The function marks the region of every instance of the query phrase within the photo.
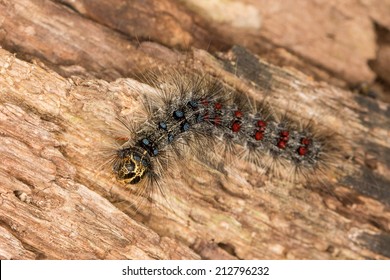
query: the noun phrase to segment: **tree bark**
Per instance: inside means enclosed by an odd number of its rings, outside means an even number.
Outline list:
[[[371,43],[366,45],[370,50],[353,56],[355,69],[346,71],[349,60],[337,62],[338,67],[331,72],[332,62],[322,58],[313,63],[314,52],[304,55],[293,48],[280,49],[267,53],[269,61],[290,67],[275,66],[256,56],[276,45],[275,38],[260,46],[256,35],[266,36],[271,28],[282,29],[278,24],[255,29],[256,20],[247,23],[251,27],[229,27],[203,15],[191,4],[182,5],[172,1],[135,1],[132,6],[106,5],[107,1],[60,1],[0,1],[0,42],[4,49],[0,49],[0,259],[322,259],[377,259],[390,258],[390,179],[389,104],[335,86],[373,79],[374,73],[367,67],[367,60],[372,58]],[[110,172],[100,169],[99,150],[113,137],[107,133],[117,117],[128,115],[139,105],[138,91],[133,90],[143,86],[140,82],[126,77],[134,77],[152,67],[173,67],[183,61],[192,67],[217,76],[222,82],[259,100],[265,98],[276,108],[317,121],[346,137],[349,157],[341,165],[340,176],[330,176],[330,185],[306,186],[259,175],[253,166],[240,160],[226,163],[227,176],[211,171],[187,158],[186,166],[172,171],[173,177],[166,185],[166,198],[146,202],[137,213],[132,205],[136,197],[115,180]],[[185,55],[170,48],[196,46]],[[378,11],[369,10],[367,14],[374,15],[383,26],[387,26]],[[261,4],[242,4],[247,12]],[[219,38],[210,44],[209,51],[202,50],[214,36]],[[231,45],[241,40],[247,48]],[[349,16],[356,17],[363,9],[356,6],[357,11]],[[148,37],[156,43],[142,41]],[[163,31],[151,30],[158,25]],[[211,50],[220,50],[211,56]]]

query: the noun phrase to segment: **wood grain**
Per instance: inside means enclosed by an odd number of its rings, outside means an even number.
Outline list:
[[[327,259],[377,259],[390,258],[390,179],[389,104],[330,85],[346,85],[357,81],[374,79],[366,63],[372,56],[372,30],[366,18],[357,25],[369,35],[361,51],[352,52],[348,59],[326,59],[335,54],[314,45],[298,51],[293,43],[271,51],[267,57],[271,61],[289,67],[278,67],[254,55],[284,44],[272,29],[282,32],[280,23],[268,24],[264,17],[258,30],[228,22],[222,23],[201,13],[201,9],[188,3],[184,5],[171,1],[135,1],[134,6],[107,5],[105,1],[58,1],[2,1],[0,7],[0,76],[0,259]],[[116,116],[129,116],[139,105],[137,88],[144,86],[131,78],[149,67],[175,67],[182,62],[218,77],[224,83],[258,99],[267,98],[274,106],[305,118],[311,118],[345,136],[349,148],[344,162],[337,162],[338,172],[330,176],[328,184],[304,186],[258,174],[253,166],[242,161],[226,162],[227,176],[215,173],[187,157],[179,170],[172,170],[173,178],[166,186],[167,199],[152,201],[152,208],[144,207],[136,214],[132,203],[136,198],[119,184],[108,171],[99,171],[99,149],[113,137],[107,131],[114,125]],[[376,8],[365,10],[358,6],[348,15],[353,18],[369,14],[386,29],[386,20]],[[254,7],[262,12],[273,7],[247,1],[240,6],[249,11]],[[187,44],[199,47],[187,53],[169,50],[174,47],[186,48]],[[218,37],[207,50],[202,50],[214,37]],[[154,20],[162,29],[152,30]],[[381,74],[388,71],[382,62]],[[338,13],[348,8],[337,6]],[[247,47],[232,46],[238,42]],[[210,50],[221,50],[211,56]],[[148,36],[154,43],[144,41]],[[142,8],[142,2],[151,5]],[[338,48],[343,48],[334,40]]]

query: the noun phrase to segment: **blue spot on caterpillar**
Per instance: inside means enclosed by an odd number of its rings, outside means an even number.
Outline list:
[[[278,113],[268,103],[251,100],[244,94],[228,88],[214,78],[204,74],[194,73],[189,74],[171,70],[167,75],[154,76],[151,83],[159,90],[155,95],[143,94],[145,110],[149,114],[144,121],[134,123],[129,133],[129,140],[118,148],[113,156],[112,169],[118,180],[127,184],[154,183],[164,179],[169,171],[170,161],[182,156],[181,147],[186,146],[199,161],[207,162],[209,154],[217,155],[222,161],[229,154],[248,161],[265,170],[272,175],[287,174],[295,180],[307,180],[321,176],[332,166],[331,162],[340,156],[340,147],[332,132],[316,127],[312,122]]]

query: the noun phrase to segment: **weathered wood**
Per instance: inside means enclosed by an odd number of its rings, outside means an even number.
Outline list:
[[[156,1],[101,1],[83,0],[79,1],[57,0],[3,0],[0,4],[1,29],[0,42],[8,48],[19,53],[43,59],[63,74],[82,74],[111,79],[132,74],[135,65],[140,68],[147,67],[139,52],[133,48],[137,41],[154,41],[170,47],[178,47],[187,49],[191,46],[213,50],[225,50],[235,44],[243,45],[255,53],[273,57],[273,61],[282,65],[296,64],[296,60],[283,58],[273,55],[275,47],[282,47],[297,55],[308,67],[302,67],[300,71],[328,81],[341,78],[349,83],[371,82],[376,77],[368,65],[369,60],[376,61],[376,36],[380,35],[375,28],[376,23],[389,30],[390,1],[376,0],[362,1],[350,0],[341,4],[336,1],[320,1],[300,3],[293,1],[227,1],[172,1],[168,0]]]
[[[389,219],[389,193],[385,185],[378,185],[361,177],[361,184],[369,184],[365,190],[377,200],[361,195],[339,184],[331,195],[285,183],[262,180],[251,167],[243,163],[230,167],[228,178],[222,178],[189,162],[187,167],[197,172],[185,172],[185,177],[178,174],[169,193],[173,212],[163,201],[156,202],[155,208],[144,222],[148,228],[140,225],[115,207],[115,192],[122,200],[117,206],[127,212],[126,199],[127,193],[107,174],[97,174],[97,162],[92,160],[97,150],[107,136],[97,130],[96,123],[103,122],[112,123],[114,118],[133,106],[136,94],[129,89],[127,83],[136,83],[130,80],[120,80],[110,83],[94,80],[80,82],[67,80],[55,74],[21,61],[1,50],[1,85],[2,123],[1,168],[2,196],[1,217],[3,230],[12,234],[12,240],[20,242],[19,247],[24,249],[17,255],[11,251],[2,252],[4,258],[21,258],[25,256],[44,258],[194,258],[199,257],[224,258],[226,247],[231,257],[246,258],[382,258],[386,251],[370,251],[370,244],[365,244],[363,236],[378,236],[376,242],[385,238]],[[356,115],[363,109],[351,94],[298,79],[291,74],[263,64],[256,64],[273,79],[271,91],[279,96],[288,94],[290,103],[305,96],[327,101],[327,106],[341,106],[348,103],[349,108],[342,111],[343,121],[333,120],[341,129],[358,137],[359,133],[373,137],[367,144],[374,148],[389,144],[379,136],[385,132],[377,123],[386,121],[379,111],[368,117],[367,123],[374,117],[375,122],[369,126],[361,124]],[[309,102],[301,108],[308,110],[317,104]],[[386,173],[386,168],[380,160],[377,167]],[[346,163],[347,169],[356,169],[354,163]],[[243,56],[247,54],[238,49],[237,54]],[[345,203],[338,200],[338,196],[344,197]],[[209,56],[197,55],[207,61]],[[113,204],[102,197],[112,199]],[[197,254],[190,251],[187,246],[193,249]],[[290,86],[294,81],[295,89]]]
[[[93,176],[93,174],[83,174],[78,170],[78,166],[92,166],[85,156],[95,150],[90,142],[95,136],[84,129],[88,122],[88,116],[83,122],[81,112],[94,102],[101,103],[96,109],[103,109],[105,101],[96,97],[92,86],[99,86],[99,81],[93,81],[90,86],[81,87],[90,92],[84,94],[72,81],[66,80],[55,74],[21,61],[5,51],[1,49],[1,145],[1,222],[2,234],[1,258],[51,258],[91,259],[100,258],[108,259],[127,258],[198,258],[195,254],[181,244],[169,238],[159,236],[149,229],[135,222],[97,193],[80,182],[84,176]],[[84,155],[82,162],[77,162],[80,155]],[[108,192],[111,183],[105,181]],[[86,102],[79,102],[86,99],[91,98]],[[79,156],[72,156],[75,152]]]
[[[95,6],[95,1],[16,1],[0,1],[0,44],[23,58],[39,58],[62,76],[79,75],[71,78],[62,77],[39,62],[26,63],[5,50],[0,50],[0,245],[0,258],[96,259],[159,258],[263,259],[296,258],[304,259],[365,258],[390,258],[389,126],[389,105],[318,82],[296,70],[279,68],[266,63],[243,48],[237,47],[218,54],[219,61],[205,51],[195,49],[191,61],[192,66],[217,75],[222,81],[258,99],[265,97],[276,107],[317,120],[345,136],[350,142],[349,158],[340,167],[339,176],[330,177],[332,184],[328,186],[304,186],[257,175],[255,168],[244,162],[226,163],[227,177],[212,172],[189,159],[166,187],[167,200],[153,201],[153,209],[143,208],[136,215],[130,204],[135,198],[106,171],[99,172],[98,151],[111,137],[104,132],[113,124],[116,117],[126,115],[139,105],[135,89],[140,83],[130,79],[111,80],[119,77],[132,76],[150,66],[178,63],[184,57],[157,44],[129,42],[125,36],[145,38],[150,34],[152,39],[170,47],[189,43],[203,47],[211,37],[208,32],[218,31],[218,43],[212,43],[212,48],[217,49],[239,41],[257,52],[275,44],[257,46],[262,38],[252,29],[223,26],[213,19],[208,21],[194,14],[185,25],[175,24],[197,9],[163,1],[151,8],[159,25],[171,28],[165,32],[150,31],[156,26],[144,24],[144,30],[118,23],[132,20],[135,25],[149,17],[147,8],[132,9],[128,6]],[[364,51],[352,54],[344,65],[339,60],[335,71],[329,71],[334,60],[323,57],[315,63],[309,63],[317,55],[310,51],[299,59],[280,50],[271,55],[274,61],[281,57],[320,77],[333,76],[340,82],[373,79],[365,63],[372,55],[371,43],[363,47]],[[369,14],[386,26],[380,14],[371,9]],[[167,19],[158,14],[170,10],[174,16]],[[281,29],[272,23],[265,29],[271,38],[272,28]],[[86,18],[57,3],[67,4]],[[370,41],[372,31],[364,19],[362,25],[367,27]],[[360,7],[352,16],[362,16]],[[255,3],[253,7],[272,8]],[[213,27],[212,31],[207,30],[208,23]],[[133,11],[141,11],[136,18]]]

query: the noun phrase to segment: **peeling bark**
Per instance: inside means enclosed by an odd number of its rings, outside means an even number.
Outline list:
[[[0,1],[0,102],[0,259],[7,259],[305,259],[389,259],[390,213],[389,105],[327,84],[343,85],[373,77],[366,64],[372,57],[372,46],[367,42],[365,51],[338,63],[332,72],[332,58],[315,60],[316,52],[285,46],[292,54],[279,48],[268,55],[269,61],[290,66],[282,68],[266,62],[255,55],[282,43],[272,36],[272,27],[282,32],[277,24],[266,26],[266,18],[260,30],[232,27],[219,23],[199,12],[199,8],[170,1],[135,1],[136,9],[126,6],[97,6],[95,1],[22,1]],[[183,60],[192,67],[215,75],[224,83],[260,100],[265,98],[277,108],[288,110],[304,118],[311,118],[345,136],[350,142],[349,158],[340,165],[339,176],[331,176],[329,185],[306,186],[258,175],[253,166],[240,160],[226,164],[227,176],[215,173],[188,158],[181,170],[173,170],[174,177],[167,186],[167,198],[155,201],[135,213],[132,203],[136,197],[130,193],[106,171],[99,171],[98,150],[111,139],[107,131],[115,122],[115,117],[127,115],[139,104],[136,88],[143,85],[130,78],[152,67],[174,67]],[[370,8],[366,12],[386,27],[381,13]],[[186,49],[187,45],[199,47],[184,55],[170,49],[178,46]],[[219,39],[212,42],[209,50],[224,50],[213,55],[203,49],[213,35]],[[357,6],[350,16],[355,19],[364,9]],[[152,13],[162,30],[141,21],[153,22]],[[150,33],[150,39],[159,43],[142,42]],[[238,41],[248,48],[231,46]],[[268,38],[266,45],[258,45],[262,38]],[[252,7],[266,7],[255,2]],[[151,6],[143,7],[142,2],[148,2]],[[306,75],[311,73],[321,82]],[[133,22],[129,26],[120,22]]]

